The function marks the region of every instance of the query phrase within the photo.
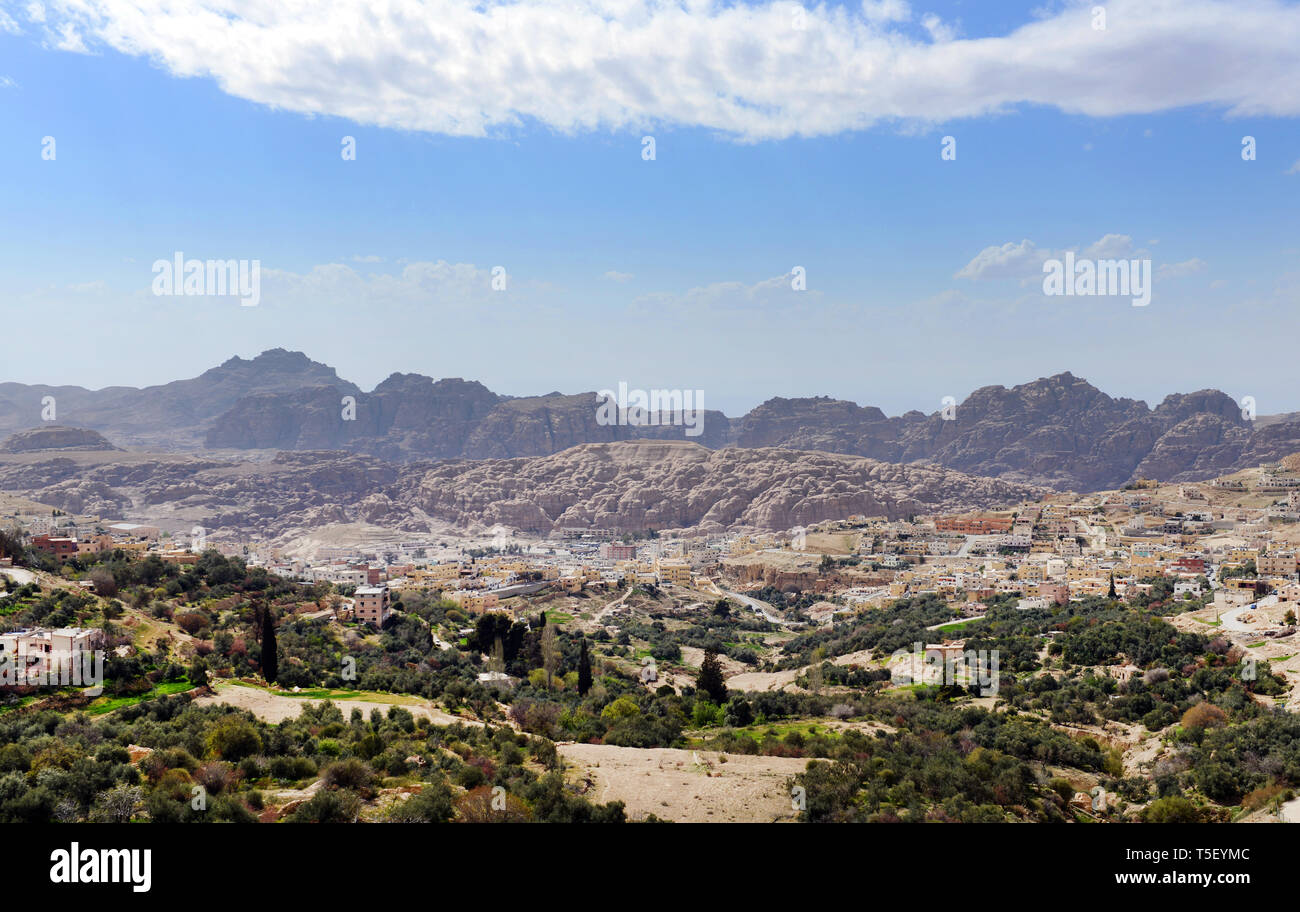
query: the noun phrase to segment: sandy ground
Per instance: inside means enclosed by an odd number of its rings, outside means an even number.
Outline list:
[[[797,677],[806,672],[807,666],[775,672],[753,672],[745,671],[726,678],[729,689],[751,692],[787,690],[799,690],[794,682]],[[835,657],[829,661],[836,665],[847,666],[875,667],[878,663],[872,659],[872,650],[863,650]]]
[[[801,668],[774,672],[747,672],[727,677],[726,682],[729,689],[748,692],[772,691],[783,690],[793,688],[795,679],[805,670]]]
[[[217,694],[200,697],[195,702],[199,704],[222,703],[250,711],[261,720],[273,724],[297,717],[307,703],[318,702],[299,697],[282,696],[256,688],[226,683],[217,683]],[[334,703],[340,708],[346,720],[353,708],[359,709],[367,719],[374,708],[386,714],[393,705],[400,705],[416,716],[422,716],[439,725],[448,725],[457,722],[473,725],[482,723],[456,717],[424,701],[393,703],[383,703],[361,700],[335,699]]]
[[[805,770],[808,760],[661,748],[645,749],[603,745],[567,743],[557,745],[560,753],[571,766],[569,780],[590,783],[586,798],[599,803],[617,800],[624,801],[629,819],[640,819],[652,813],[660,818],[680,822],[770,822],[792,820],[798,815],[793,808],[787,779]]]
[[[36,581],[36,575],[31,571],[21,568],[0,568],[0,573],[9,577],[21,586]]]
[[[681,646],[681,664],[693,668],[700,668],[703,662],[704,650],[697,647]],[[725,655],[720,654],[718,658],[724,674],[730,681],[730,676],[743,672],[750,667]]]
[[[1294,799],[1283,804],[1280,810],[1280,816],[1283,822],[1292,823],[1300,823],[1300,799]]]

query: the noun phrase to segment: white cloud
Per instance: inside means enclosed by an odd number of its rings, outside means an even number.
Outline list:
[[[1171,264],[1161,264],[1157,269],[1157,276],[1164,278],[1179,278],[1203,271],[1207,266],[1206,262],[1198,258],[1193,258],[1182,262]]]
[[[0,89],[10,88],[14,88],[17,84],[11,77],[0,75]]]
[[[491,269],[463,263],[454,264],[439,260],[407,263],[400,272],[361,274],[348,265],[336,263],[316,265],[309,272],[300,273],[261,266],[261,306],[307,313],[338,310],[365,312],[387,308],[433,310],[449,313],[472,307],[489,309],[511,301],[511,293],[525,286],[507,272],[506,291],[493,291]]]
[[[1117,233],[1109,233],[1081,249],[1077,246],[1059,249],[1041,248],[1028,239],[985,248],[955,274],[954,278],[977,280],[1014,279],[1026,284],[1042,280],[1043,264],[1047,259],[1062,259],[1067,252],[1073,252],[1077,258],[1086,259],[1150,258],[1150,251],[1136,246],[1131,236]],[[1160,266],[1160,274],[1169,277],[1178,277],[1204,267],[1205,263],[1197,258],[1182,263]]]
[[[1113,233],[1109,233],[1083,250],[1082,256],[1094,259],[1108,259],[1132,256],[1134,248],[1131,236]]]
[[[954,27],[943,22],[939,16],[929,12],[922,18],[921,23],[934,42],[948,42],[953,40],[957,34]]]
[[[58,27],[58,38],[54,46],[60,50],[77,53],[89,53],[83,37],[75,23],[65,22]]]
[[[718,282],[692,288],[682,293],[657,293],[642,296],[635,301],[635,306],[644,311],[654,311],[663,308],[680,308],[689,312],[745,310],[769,312],[782,308],[792,308],[807,302],[820,302],[823,296],[815,288],[814,277],[806,276],[808,290],[796,291],[792,288],[792,273],[749,284],[737,281]]]
[[[833,134],[881,123],[933,123],[1006,111],[1020,105],[1043,105],[1094,117],[1149,113],[1202,104],[1238,116],[1300,115],[1299,6],[1277,0],[1109,0],[1107,30],[1091,29],[1089,0],[1035,16],[1005,35],[955,39],[952,26],[928,15],[921,23],[930,40],[908,29],[912,11],[902,2],[871,0],[855,7],[818,6],[807,12],[805,29],[791,29],[789,2],[717,3],[706,0],[516,0],[337,0],[327,5],[297,0],[53,0],[44,11],[61,47],[104,46],[155,62],[177,76],[210,78],[231,95],[299,113],[336,115],[366,124],[458,135],[485,135],[532,121],[563,132],[637,128],[659,123],[699,126],[748,140]]]
[[[604,278],[621,283],[626,282],[634,278],[633,274],[611,270],[604,273]]]
[[[1039,250],[1033,242],[1026,239],[1018,243],[1008,242],[1000,246],[991,246],[984,249],[955,274],[953,278],[964,278],[974,280],[1012,278],[1022,279],[1029,275],[1041,275],[1041,265],[1051,252]]]
[[[1285,172],[1288,175],[1300,174],[1300,158]]]
[[[21,30],[17,22],[3,10],[0,10],[0,32],[4,32],[12,34],[20,34]]]

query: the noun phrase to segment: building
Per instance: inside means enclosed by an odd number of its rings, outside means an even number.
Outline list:
[[[109,533],[134,540],[157,540],[161,533],[159,528],[155,526],[125,522],[110,523],[105,527]]]
[[[465,589],[447,593],[446,597],[457,604],[465,610],[475,614],[499,608],[499,597],[497,593],[492,591],[474,590]]]
[[[684,561],[668,561],[658,561],[658,573],[661,581],[689,587],[692,582],[692,574],[690,564]]]
[[[30,628],[0,634],[0,669],[4,670],[0,683],[31,683],[35,684],[79,682],[94,683],[83,679],[86,659],[103,645],[103,633],[100,629],[80,628]]]
[[[389,589],[385,586],[362,586],[355,589],[354,596],[353,619],[360,623],[370,623],[377,627],[381,627],[388,618],[390,611],[390,598]]]
[[[61,562],[77,556],[79,552],[76,538],[53,537],[47,533],[33,537],[31,544],[34,549],[51,554]]]
[[[1297,552],[1287,550],[1278,550],[1257,556],[1257,570],[1259,574],[1287,576],[1295,575],[1297,571]]]
[[[599,558],[618,561],[625,560],[635,560],[637,550],[635,544],[626,544],[608,542],[601,544],[599,550]]]
[[[1010,516],[958,516],[954,517],[941,517],[935,520],[935,527],[937,532],[950,532],[967,535],[978,535],[1006,533],[1012,529],[1013,521]]]

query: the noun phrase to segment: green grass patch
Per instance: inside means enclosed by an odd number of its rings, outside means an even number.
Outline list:
[[[187,680],[160,683],[150,690],[141,694],[110,698],[102,695],[86,707],[85,712],[89,715],[101,715],[129,705],[133,705],[148,700],[184,692],[193,689],[194,685]]]
[[[943,633],[948,633],[957,631],[966,627],[984,620],[984,618],[973,618],[965,620],[959,621],[936,628],[936,632]]]

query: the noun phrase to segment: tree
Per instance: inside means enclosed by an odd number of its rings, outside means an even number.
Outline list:
[[[1195,806],[1186,798],[1179,796],[1170,796],[1153,801],[1142,813],[1142,818],[1145,822],[1154,823],[1196,823],[1200,821],[1200,815]]]
[[[826,656],[826,650],[824,646],[819,646],[812,653],[807,676],[809,690],[814,693],[820,693],[823,687],[824,675],[822,666]]]
[[[491,654],[488,663],[489,672],[504,673],[506,665],[504,643],[502,637],[498,636],[494,642]]]
[[[261,664],[264,678],[269,683],[274,683],[278,673],[278,655],[273,613],[269,606],[264,610],[263,621]]]
[[[144,800],[143,788],[123,783],[100,793],[92,813],[92,818],[117,823],[128,823]]]
[[[578,671],[578,691],[580,696],[585,696],[590,690],[592,683],[592,672],[587,640],[584,636],[581,643]]]
[[[1226,723],[1227,715],[1222,709],[1208,702],[1202,701],[1189,708],[1182,716],[1181,723],[1184,728],[1195,730],[1201,730],[1211,727],[1220,727]]]
[[[715,650],[709,649],[705,652],[697,680],[697,689],[707,694],[711,701],[719,705],[725,702],[727,694],[727,689],[723,675],[721,663]]]
[[[96,595],[106,598],[111,598],[117,594],[118,588],[113,574],[105,568],[95,568],[89,575]]]
[[[559,650],[557,646],[555,628],[554,624],[547,624],[543,629],[541,639],[542,658],[547,688],[551,688],[554,675],[559,665]]]
[[[1111,599],[1117,598],[1117,593],[1114,580],[1114,574],[1111,572],[1107,597]]]

